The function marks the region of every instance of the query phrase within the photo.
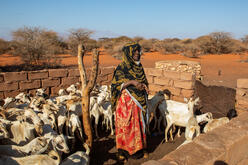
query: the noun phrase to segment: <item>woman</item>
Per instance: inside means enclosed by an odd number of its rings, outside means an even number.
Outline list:
[[[147,106],[146,104],[148,89],[148,82],[145,75],[144,70],[140,62],[141,50],[141,46],[136,43],[132,43],[124,46],[123,49],[123,58],[122,62],[118,65],[114,73],[111,86],[111,97],[112,109],[116,114],[115,119],[116,141],[116,146],[118,150],[118,158],[121,160],[126,160],[130,154],[131,155],[137,158],[144,154],[144,157],[148,157],[148,155],[145,151],[146,147],[145,122],[145,118]]]

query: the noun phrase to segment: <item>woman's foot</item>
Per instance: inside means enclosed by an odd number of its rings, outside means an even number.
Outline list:
[[[120,162],[122,162],[126,163],[128,158],[128,152],[124,150],[120,149],[118,149],[117,157]]]
[[[120,155],[119,154],[118,159],[121,163],[122,162],[126,163],[127,161],[128,160],[124,157],[126,156]]]
[[[144,151],[144,155],[143,158],[148,158],[149,155],[147,151]]]

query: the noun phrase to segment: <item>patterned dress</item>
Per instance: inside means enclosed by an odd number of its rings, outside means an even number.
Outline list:
[[[145,75],[144,70],[141,64],[136,64],[132,58],[133,54],[137,49],[141,49],[139,44],[135,43],[124,46],[123,51],[123,61],[117,67],[114,73],[111,86],[111,100],[113,111],[117,112],[115,118],[116,140],[116,145],[117,149],[121,149],[127,151],[131,155],[142,149],[146,148],[145,122],[144,117],[147,113],[146,112],[147,104],[146,106],[147,94],[145,90],[140,90],[136,89],[133,85],[128,86],[126,89],[122,89],[122,84],[131,80],[135,80],[148,86],[148,82]]]

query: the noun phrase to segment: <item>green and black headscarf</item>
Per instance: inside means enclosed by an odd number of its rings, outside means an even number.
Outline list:
[[[114,73],[111,86],[111,102],[113,110],[114,112],[116,108],[117,100],[119,99],[121,92],[121,85],[126,82],[130,80],[135,80],[148,86],[148,82],[145,75],[143,67],[141,63],[135,63],[134,58],[133,60],[133,55],[136,50],[140,50],[138,51],[141,52],[141,46],[137,43],[129,43],[131,44],[126,44],[123,48],[123,58],[122,62],[118,65]],[[147,95],[145,90],[140,90],[136,89],[136,87],[132,85],[131,85],[127,87],[128,90],[135,99],[142,105],[145,110],[146,108],[146,95]]]

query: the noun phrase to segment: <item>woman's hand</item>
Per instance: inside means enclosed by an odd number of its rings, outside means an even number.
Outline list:
[[[137,89],[142,90],[146,90],[147,93],[149,93],[149,90],[147,86],[145,85],[147,84],[141,83],[135,80],[130,80],[132,81],[132,85],[134,85]]]
[[[147,94],[149,94],[149,90],[147,86],[146,85],[146,84],[138,82],[139,81],[133,80],[131,80],[127,82],[123,85],[123,89],[130,85],[134,85],[138,90],[146,90]]]

